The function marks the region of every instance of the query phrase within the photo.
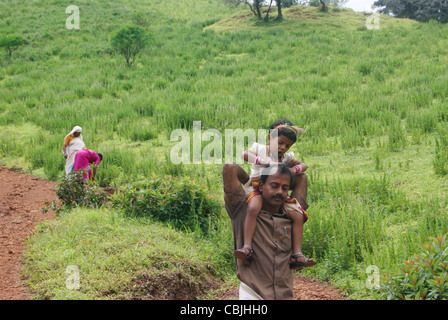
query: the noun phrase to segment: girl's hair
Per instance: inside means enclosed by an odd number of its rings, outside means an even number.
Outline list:
[[[297,141],[297,133],[289,128],[287,127],[291,127],[295,126],[291,121],[284,119],[282,120],[278,120],[272,123],[270,127],[270,134],[274,137],[283,135],[292,141],[295,142]],[[282,127],[276,128],[279,130],[273,130],[277,127],[281,125],[283,125],[286,127]]]

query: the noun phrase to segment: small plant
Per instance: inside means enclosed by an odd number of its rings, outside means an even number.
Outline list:
[[[153,178],[147,181],[137,183],[123,187],[110,198],[112,207],[124,210],[126,215],[132,216],[143,217],[147,216],[163,222],[168,222],[177,228],[182,229],[199,230],[206,233],[217,221],[221,212],[221,203],[216,199],[209,195],[204,185],[199,184],[187,177],[181,178],[167,176],[162,178]]]
[[[402,127],[400,122],[395,122],[390,125],[388,136],[388,143],[389,151],[396,152],[400,151],[406,144],[407,142],[406,136],[403,128]]]
[[[444,128],[438,130],[438,136],[435,141],[435,152],[434,154],[433,165],[435,173],[439,175],[444,176],[448,174],[448,130]]]
[[[41,212],[45,213],[52,210],[58,213],[64,210],[69,210],[77,206],[90,207],[101,207],[106,201],[107,197],[106,193],[96,186],[84,183],[83,173],[80,170],[67,175],[55,189],[57,195],[59,199],[59,202],[54,201],[48,204]]]
[[[389,300],[446,300],[448,296],[448,244],[446,239],[446,235],[435,238],[431,238],[432,242],[422,245],[423,252],[415,255],[410,259],[404,262],[400,269],[395,271],[388,275],[384,275],[385,285],[381,285],[384,291],[383,296]]]

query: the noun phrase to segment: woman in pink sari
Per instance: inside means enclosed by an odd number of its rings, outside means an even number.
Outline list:
[[[83,141],[83,138],[81,134],[82,128],[76,125],[71,132],[65,137],[64,142],[63,150],[64,156],[66,160],[66,165],[65,167],[66,175],[73,171],[74,162],[75,158],[77,152],[82,149],[87,149]]]
[[[77,171],[79,170],[84,171],[84,180],[87,181],[87,179],[95,180],[96,170],[98,165],[102,160],[102,153],[96,153],[95,151],[87,149],[82,149],[77,152],[75,156],[73,171]],[[93,163],[93,170],[90,168]]]

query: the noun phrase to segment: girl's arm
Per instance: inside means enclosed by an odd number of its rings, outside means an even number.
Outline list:
[[[259,162],[256,164],[260,165],[267,166],[271,163],[270,162],[256,155],[251,149],[244,151],[241,156],[244,161],[251,163],[255,163],[255,161]],[[258,160],[257,158],[258,157]]]
[[[301,171],[299,168],[300,173],[302,173],[306,171],[308,167],[307,166],[306,164],[299,160],[295,158],[295,159],[290,162],[288,166],[289,166],[292,173],[295,174],[296,174],[296,169],[293,167],[298,166],[302,167],[301,168]]]
[[[250,150],[246,150],[241,154],[241,158],[245,161],[250,163],[254,163],[257,156],[255,153],[254,153],[249,149]]]

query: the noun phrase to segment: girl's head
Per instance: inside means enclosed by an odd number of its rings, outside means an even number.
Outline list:
[[[280,161],[290,148],[297,140],[297,135],[304,132],[304,130],[295,126],[291,121],[287,120],[278,120],[271,124],[270,129],[270,133],[268,139],[271,151],[273,155],[278,157]]]

